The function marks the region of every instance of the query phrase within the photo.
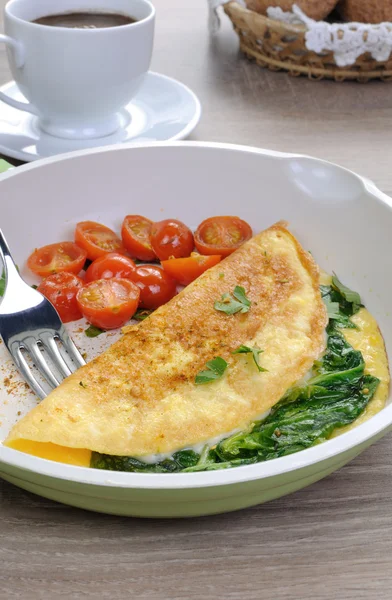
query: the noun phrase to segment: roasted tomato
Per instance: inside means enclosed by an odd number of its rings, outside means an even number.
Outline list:
[[[153,310],[169,301],[176,293],[176,283],[164,270],[157,266],[147,265],[141,265],[136,267],[135,271],[132,273],[131,278],[140,289],[140,307]]]
[[[151,229],[150,238],[152,247],[157,257],[161,260],[166,260],[170,258],[174,258],[189,257],[194,248],[194,241],[192,231],[184,224],[178,220],[168,219],[153,224]]]
[[[53,304],[60,316],[63,323],[74,321],[80,319],[82,315],[77,303],[76,297],[79,290],[83,287],[84,283],[82,279],[71,273],[64,272],[51,275],[42,281],[37,289]]]
[[[31,271],[40,276],[45,277],[56,273],[67,272],[76,274],[81,271],[85,262],[87,255],[85,250],[72,242],[61,242],[45,246],[35,250],[29,257],[27,261],[27,265]]]
[[[75,231],[75,242],[87,252],[87,258],[93,261],[102,256],[114,252],[124,254],[125,250],[121,240],[114,231],[104,225],[91,221],[85,221],[77,224]]]
[[[92,324],[103,329],[112,329],[122,327],[133,315],[137,310],[140,294],[138,286],[128,279],[103,279],[92,281],[79,290],[77,297],[77,302],[80,310],[84,317]]]
[[[100,279],[123,278],[127,279],[134,270],[136,266],[132,259],[121,254],[115,253],[109,253],[95,260],[86,270],[85,281],[88,283],[95,280]]]
[[[244,243],[252,237],[252,230],[248,223],[235,216],[218,216],[206,219],[200,224],[195,233],[194,239],[196,248],[201,254],[210,255],[219,255],[225,257],[232,253]]]
[[[150,233],[153,222],[146,218],[138,215],[127,215],[123,221],[121,233],[123,243],[130,255],[140,260],[149,261],[156,259],[156,257],[150,242]]]
[[[177,258],[166,260],[161,263],[166,273],[167,273],[176,281],[184,286],[189,284],[207,270],[220,262],[222,256],[218,255],[204,256],[197,253],[192,253],[190,257],[186,258]]]

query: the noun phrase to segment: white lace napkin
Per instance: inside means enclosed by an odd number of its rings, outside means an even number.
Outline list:
[[[342,67],[354,64],[357,58],[368,51],[374,60],[382,62],[388,60],[392,51],[392,23],[387,22],[378,24],[350,23],[328,23],[324,21],[316,21],[306,16],[298,6],[294,5],[292,12],[284,12],[280,7],[270,7],[267,11],[268,16],[273,19],[293,24],[302,24],[306,26],[305,42],[308,50],[318,53],[332,51],[337,66]],[[209,8],[209,29],[214,35],[219,29],[220,23],[218,8],[231,0],[208,0]],[[235,0],[240,4],[245,6],[245,0]]]
[[[315,21],[306,16],[298,6],[294,5],[291,13],[285,13],[279,8],[267,8],[267,14],[271,18],[292,23],[302,23],[308,28],[305,35],[306,47],[311,51],[318,53],[329,51],[333,52],[336,64],[340,67],[348,66],[354,64],[357,58],[368,51],[376,61],[384,61],[388,60],[392,51],[392,23],[387,22],[378,24],[350,23],[328,23],[324,21]]]

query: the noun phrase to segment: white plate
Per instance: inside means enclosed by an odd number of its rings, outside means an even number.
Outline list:
[[[19,160],[27,162],[72,151],[122,143],[135,142],[135,143],[184,139],[190,134],[199,122],[201,114],[201,106],[197,97],[188,87],[173,79],[150,71],[137,94],[121,113],[122,127],[116,132],[108,136],[91,140],[68,140],[49,135],[39,129],[36,116],[16,109],[0,101],[0,153]],[[9,82],[0,88],[1,91],[20,101],[26,101],[15,82]]]
[[[175,216],[193,227],[206,217],[218,214],[237,214],[249,222],[256,232],[281,219],[289,220],[292,231],[326,271],[336,271],[347,285],[359,291],[369,309],[379,322],[388,352],[392,356],[392,328],[390,308],[392,293],[392,253],[391,249],[392,201],[370,182],[340,167],[311,158],[237,146],[185,142],[134,147],[118,146],[53,158],[12,170],[0,176],[1,208],[1,225],[17,261],[21,267],[32,248],[61,239],[72,239],[75,222],[84,219],[98,220],[118,229],[124,215],[131,212],[155,219]],[[125,515],[166,517],[208,514],[232,510],[266,501],[296,490],[325,476],[349,461],[392,427],[392,406],[389,398],[387,408],[357,428],[327,442],[295,454],[267,462],[216,472],[168,474],[138,474],[103,471],[65,465],[37,458],[0,446],[0,476],[26,489],[53,499],[92,510]],[[10,382],[3,382],[11,368],[4,352],[0,357],[0,440],[4,438],[16,419],[36,401],[29,395],[10,393]],[[79,340],[88,342],[81,331]]]

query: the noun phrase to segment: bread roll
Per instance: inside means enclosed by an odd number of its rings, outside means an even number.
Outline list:
[[[378,23],[386,21],[392,21],[392,0],[341,0],[338,5],[339,12],[344,21],[350,22],[353,21],[367,23]]]
[[[322,20],[328,16],[335,7],[338,1],[339,0],[246,0],[246,4],[248,9],[252,10],[264,15],[267,15],[267,8],[272,7],[279,7],[284,11],[291,11],[293,4],[297,4],[308,17],[317,20]],[[372,1],[377,2],[377,0]]]

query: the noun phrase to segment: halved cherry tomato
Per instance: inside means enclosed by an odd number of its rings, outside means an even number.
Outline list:
[[[77,301],[79,308],[83,315],[89,322],[98,327],[104,329],[112,329],[122,327],[133,315],[137,310],[140,294],[138,286],[128,279],[114,279],[102,279],[90,282],[80,290],[77,295]]]
[[[189,257],[194,248],[194,241],[192,232],[186,225],[179,221],[174,219],[167,219],[162,221],[154,223],[151,228],[150,239],[152,247],[157,257],[161,260],[166,260],[172,257],[176,258]]]
[[[164,270],[159,267],[150,265],[141,265],[136,267],[135,271],[130,276],[132,280],[140,289],[140,307],[153,310],[169,301],[176,293],[176,283]]]
[[[179,283],[186,286],[197,278],[207,270],[220,262],[222,256],[218,255],[204,256],[197,253],[192,253],[190,257],[186,258],[178,258],[166,260],[161,263],[165,271],[169,275]]]
[[[199,225],[194,235],[195,245],[197,249],[201,254],[210,255],[219,255],[225,257],[232,253],[244,243],[252,237],[252,229],[246,222],[235,216],[218,216],[206,219]]]
[[[30,255],[27,261],[27,265],[31,271],[40,276],[45,277],[56,273],[67,272],[76,274],[81,271],[88,255],[85,250],[72,242],[61,242],[59,243],[51,244],[37,249]]]
[[[123,243],[130,255],[140,260],[149,261],[154,260],[156,257],[150,242],[150,233],[153,222],[146,218],[138,215],[127,215],[123,221],[121,233]]]
[[[76,299],[77,292],[83,287],[84,283],[82,279],[71,273],[63,272],[51,275],[41,282],[37,289],[54,305],[63,323],[74,321],[82,318]]]
[[[123,278],[127,279],[134,270],[135,270],[136,266],[132,259],[121,254],[113,253],[109,253],[95,260],[86,270],[85,281],[88,283],[95,280],[100,279]]]
[[[75,241],[78,245],[86,250],[88,258],[92,261],[106,254],[115,252],[118,253],[125,254],[125,249],[120,238],[119,238],[114,231],[104,225],[91,221],[84,221],[77,224],[75,231]]]

